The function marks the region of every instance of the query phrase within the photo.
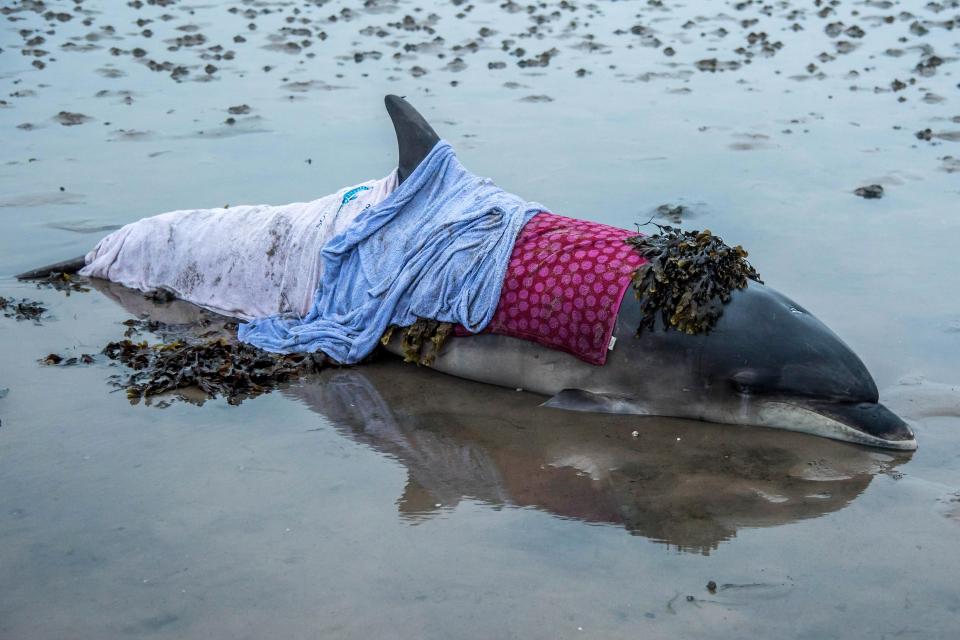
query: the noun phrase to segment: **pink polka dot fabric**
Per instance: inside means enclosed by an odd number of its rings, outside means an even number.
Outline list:
[[[632,273],[645,261],[624,241],[637,233],[602,224],[541,212],[527,223],[516,240],[504,281],[497,310],[486,331],[533,341],[550,348],[568,352],[591,364],[604,365],[622,299],[630,285]]]

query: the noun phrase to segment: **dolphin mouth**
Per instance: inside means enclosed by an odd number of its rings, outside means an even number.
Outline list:
[[[776,400],[765,402],[761,414],[765,423],[793,430],[822,436],[833,439],[882,448],[906,451],[918,449],[914,433],[908,424],[882,404],[874,402],[847,402],[813,401],[793,402]]]

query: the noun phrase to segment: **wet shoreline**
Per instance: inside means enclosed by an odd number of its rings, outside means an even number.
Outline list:
[[[0,316],[0,636],[14,638],[111,637],[689,637],[946,638],[957,625],[960,515],[960,309],[955,301],[960,184],[960,7],[957,2],[719,3],[419,3],[405,1],[152,3],[12,2],[0,9],[0,222],[0,298],[35,301],[44,309],[38,321]],[[631,229],[648,220],[710,231],[746,248],[763,279],[815,313],[861,356],[881,387],[881,399],[915,426],[920,450],[909,456],[788,433],[672,420],[568,414],[540,408],[541,397],[464,382],[388,358],[362,367],[321,371],[232,407],[226,400],[133,405],[108,382],[118,370],[102,357],[85,366],[44,366],[37,361],[52,353],[79,360],[123,334],[131,317],[176,324],[197,310],[107,290],[60,291],[14,280],[11,274],[83,253],[108,231],[140,217],[181,208],[303,201],[387,172],[397,160],[394,135],[381,103],[385,92],[409,96],[471,170],[558,212]],[[883,187],[880,198],[857,197],[857,188]]]

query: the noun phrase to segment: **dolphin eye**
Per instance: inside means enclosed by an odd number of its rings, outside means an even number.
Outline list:
[[[775,382],[771,377],[760,372],[755,371],[748,373],[744,372],[736,374],[729,378],[729,383],[735,393],[741,396],[761,396],[769,393],[777,388]]]
[[[755,394],[757,390],[756,388],[748,384],[734,380],[732,380],[731,383],[736,393],[737,393],[743,396],[750,396]]]

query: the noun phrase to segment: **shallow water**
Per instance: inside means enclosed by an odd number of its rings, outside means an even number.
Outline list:
[[[419,5],[411,2],[246,2],[125,4],[86,2],[5,2],[0,9],[0,295],[38,299],[51,308],[41,325],[0,317],[0,638],[125,637],[712,637],[952,637],[960,626],[960,416],[960,306],[957,301],[960,173],[959,7],[956,2],[761,3],[545,2],[531,10],[511,3]],[[11,274],[85,252],[109,229],[146,215],[179,208],[310,199],[390,170],[397,154],[382,95],[406,94],[473,170],[556,211],[627,227],[644,222],[664,203],[687,205],[684,227],[705,227],[746,248],[765,280],[815,313],[846,340],[874,373],[884,402],[914,423],[920,448],[914,455],[892,454],[795,434],[670,420],[602,417],[539,409],[540,397],[468,383],[391,361],[325,373],[243,404],[133,406],[107,384],[112,366],[44,367],[36,362],[48,353],[94,353],[122,333],[121,320],[146,312],[156,317],[196,312],[111,288],[69,295],[16,282]],[[886,189],[880,200],[859,199],[852,190],[876,182]],[[547,66],[517,66],[553,49]],[[150,71],[149,61],[174,63],[167,71]]]

